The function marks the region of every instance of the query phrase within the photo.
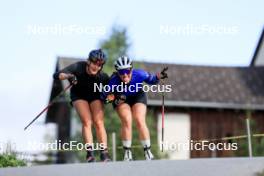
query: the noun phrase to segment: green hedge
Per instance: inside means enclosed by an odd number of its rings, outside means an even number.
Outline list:
[[[26,166],[26,163],[22,160],[17,159],[15,155],[13,154],[1,154],[0,157],[0,168],[3,167],[15,167],[22,166]]]

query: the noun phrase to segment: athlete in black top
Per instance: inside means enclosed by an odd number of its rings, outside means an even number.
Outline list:
[[[107,136],[106,131],[104,125],[104,118],[103,103],[100,99],[100,92],[94,90],[94,84],[107,84],[109,79],[108,75],[102,72],[103,65],[106,60],[105,54],[100,50],[92,50],[89,54],[87,61],[79,62],[73,64],[65,68],[58,72],[53,75],[54,79],[58,79],[63,80],[68,79],[73,85],[70,91],[71,101],[72,104],[75,108],[80,117],[82,124],[82,133],[86,146],[89,146],[86,148],[87,152],[87,162],[94,162],[95,158],[93,152],[93,143],[92,128],[92,124],[94,124],[96,131],[96,135],[100,144],[101,150],[100,157],[102,161],[110,161],[110,159],[107,148]]]

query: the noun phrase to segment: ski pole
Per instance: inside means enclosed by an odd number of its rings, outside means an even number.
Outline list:
[[[164,106],[165,97],[164,90],[162,93],[162,110],[161,108],[162,114],[162,135],[161,140],[162,144],[161,148],[162,146],[162,153],[164,150],[164,125],[165,127],[164,122],[165,116],[164,118],[165,114],[164,116],[165,107],[164,109],[165,104]],[[166,72],[168,69],[168,67],[166,67],[160,72],[162,73],[160,73],[163,78],[162,79],[168,78],[168,76]],[[162,80],[162,84],[164,87],[164,80]]]
[[[25,130],[33,123],[46,111],[51,107],[49,106],[52,106],[56,99],[62,95],[63,94],[69,89],[73,86],[73,83],[70,84],[62,91],[45,107],[28,125],[23,129]]]
[[[161,138],[162,142],[162,153],[164,150],[164,102],[165,96],[163,91],[162,94],[162,140]]]

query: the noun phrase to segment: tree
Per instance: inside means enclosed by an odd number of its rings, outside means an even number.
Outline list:
[[[111,73],[111,71],[113,68],[114,64],[114,60],[118,58],[118,57],[122,55],[127,54],[129,47],[130,49],[131,44],[129,41],[126,28],[118,25],[114,25],[111,32],[110,37],[103,40],[99,43],[99,47],[102,48],[105,53],[106,53],[108,60],[105,67],[106,71],[106,72]]]

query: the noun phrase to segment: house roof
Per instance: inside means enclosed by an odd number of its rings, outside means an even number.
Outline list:
[[[261,35],[256,48],[254,54],[252,61],[250,65],[253,66],[264,66],[264,27],[261,34]]]
[[[166,97],[167,105],[176,106],[201,107],[205,107],[241,109],[246,109],[250,108],[255,109],[264,109],[264,67],[223,67],[201,66],[185,65],[169,64],[169,78],[165,83],[172,85],[172,93],[166,93]],[[161,64],[149,63],[144,63],[146,70],[157,72],[162,68]],[[150,92],[149,99],[151,104],[159,104],[160,96]]]
[[[168,73],[169,77],[164,83],[172,85],[172,92],[168,93],[165,93],[165,105],[177,107],[192,107],[215,108],[242,109],[255,109],[264,110],[264,67],[225,67],[203,66],[168,64],[141,62],[137,62],[141,65],[140,67],[148,71],[155,73],[160,71],[165,65],[169,67]],[[58,57],[57,69],[61,69],[74,62],[82,60],[81,59]],[[148,93],[148,105],[157,106],[161,104],[161,94],[153,93]]]

